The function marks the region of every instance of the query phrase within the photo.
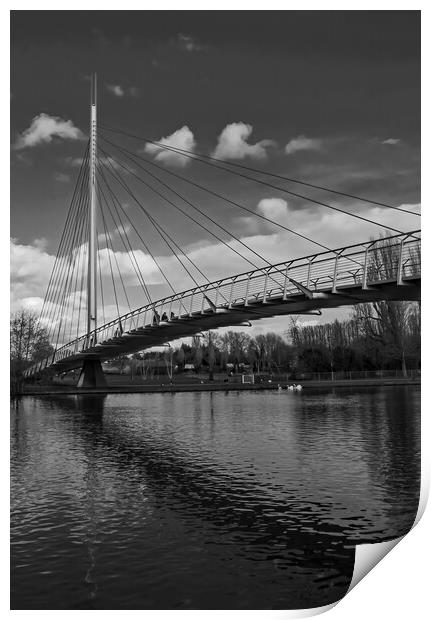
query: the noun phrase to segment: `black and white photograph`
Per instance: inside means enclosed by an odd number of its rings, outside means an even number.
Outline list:
[[[10,10],[10,610],[325,610],[344,598],[356,582],[360,546],[390,545],[409,533],[417,519],[421,493],[421,10],[263,10],[146,10]]]

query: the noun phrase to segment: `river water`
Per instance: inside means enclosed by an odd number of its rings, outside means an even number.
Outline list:
[[[12,609],[282,609],[321,606],[341,598],[348,588],[353,569],[355,544],[385,540],[407,533],[415,518],[420,485],[420,393],[417,387],[324,390],[192,393],[83,396],[25,397],[13,404],[11,412],[11,517]]]

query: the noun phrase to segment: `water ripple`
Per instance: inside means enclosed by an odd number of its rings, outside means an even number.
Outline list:
[[[23,398],[11,414],[11,470],[12,608],[17,609],[240,609],[289,608],[324,605],[342,597],[348,587],[353,566],[355,543],[380,541],[406,533],[415,519],[420,481],[419,436],[419,389],[403,388],[291,393],[262,392],[194,393],[89,397]]]

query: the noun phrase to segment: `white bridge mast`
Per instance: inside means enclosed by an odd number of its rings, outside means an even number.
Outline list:
[[[97,75],[93,73],[91,83],[91,107],[90,130],[90,146],[89,161],[90,165],[89,176],[89,194],[90,198],[89,217],[88,274],[87,272],[87,335],[90,339],[90,334],[96,329],[97,325],[97,256],[96,252],[97,244],[96,232],[97,215],[96,174],[97,140]],[[97,341],[94,333],[94,340],[93,345]]]

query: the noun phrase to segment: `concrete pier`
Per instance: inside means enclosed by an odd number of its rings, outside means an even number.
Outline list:
[[[86,359],[83,364],[76,388],[107,388],[106,379],[102,369],[101,363],[99,359]]]

